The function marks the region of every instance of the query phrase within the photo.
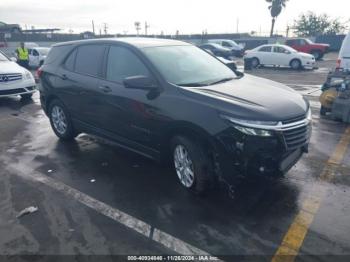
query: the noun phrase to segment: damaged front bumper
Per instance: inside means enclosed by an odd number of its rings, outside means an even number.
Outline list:
[[[273,135],[264,137],[244,134],[235,127],[230,127],[216,136],[218,153],[218,160],[222,173],[228,178],[232,177],[232,173],[236,173],[242,175],[256,174],[279,175],[287,173],[298,161],[304,153],[308,152],[308,146],[312,131],[311,122],[306,122],[302,125],[297,125],[293,128],[280,129],[271,131]]]

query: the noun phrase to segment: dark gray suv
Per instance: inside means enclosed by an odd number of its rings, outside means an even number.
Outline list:
[[[40,90],[42,107],[50,119],[53,130],[60,139],[70,140],[82,132],[93,134],[110,140],[122,147],[156,160],[171,159],[180,182],[186,188],[196,192],[204,192],[217,180],[222,180],[232,183],[237,174],[282,174],[288,171],[307,150],[311,131],[311,113],[308,102],[299,94],[284,85],[264,79],[236,73],[219,60],[197,47],[180,41],[155,39],[131,38],[90,40],[63,43],[53,46],[44,64],[39,71],[41,81]]]

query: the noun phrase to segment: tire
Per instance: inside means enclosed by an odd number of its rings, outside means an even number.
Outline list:
[[[326,116],[327,112],[328,112],[327,108],[326,108],[322,106],[321,105],[320,114],[322,116]]]
[[[260,64],[260,60],[258,58],[254,57],[253,59],[252,57],[251,64],[252,68],[257,68]]]
[[[64,105],[60,100],[56,99],[49,104],[49,114],[48,114],[50,121],[51,126],[56,136],[63,140],[68,141],[72,140],[76,137],[78,133],[74,130],[70,116],[68,111]]]
[[[20,95],[22,100],[28,100],[32,99],[33,93],[29,93],[31,94],[24,94]]]
[[[323,55],[321,51],[315,50],[316,51],[312,51],[311,53],[315,58],[315,60],[319,60],[322,59]]]
[[[302,64],[300,60],[298,59],[293,59],[290,63],[290,67],[295,70],[300,70],[302,68]]]
[[[203,194],[207,192],[212,184],[213,173],[212,165],[209,157],[204,148],[201,144],[183,136],[177,136],[172,139],[171,144],[173,163],[176,173],[179,179],[181,185],[188,190],[197,194]],[[182,152],[182,162],[179,152]],[[188,169],[193,172],[191,177],[191,173]]]

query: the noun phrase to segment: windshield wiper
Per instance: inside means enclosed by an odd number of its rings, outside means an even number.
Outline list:
[[[230,77],[226,78],[225,78],[212,82],[209,84],[207,85],[213,85],[222,83],[230,81],[236,78]]]
[[[208,84],[204,83],[182,83],[184,84],[180,83],[182,84],[177,84],[175,85],[186,87],[199,87],[208,86]]]

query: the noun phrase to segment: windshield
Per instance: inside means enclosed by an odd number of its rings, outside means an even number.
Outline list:
[[[283,45],[282,47],[291,52],[292,53],[294,53],[299,52],[293,48],[289,46]]]
[[[172,46],[152,47],[144,48],[143,51],[168,82],[178,85],[198,86],[203,85],[208,85],[225,79],[229,80],[237,77],[232,70],[206,52],[197,47],[188,45],[190,46]]]
[[[9,61],[7,57],[0,52],[0,62]]]
[[[46,56],[47,56],[47,55],[49,52],[50,48],[36,48],[36,49],[41,55]]]
[[[305,41],[309,44],[314,44],[312,43],[314,42],[309,39],[305,39]]]

